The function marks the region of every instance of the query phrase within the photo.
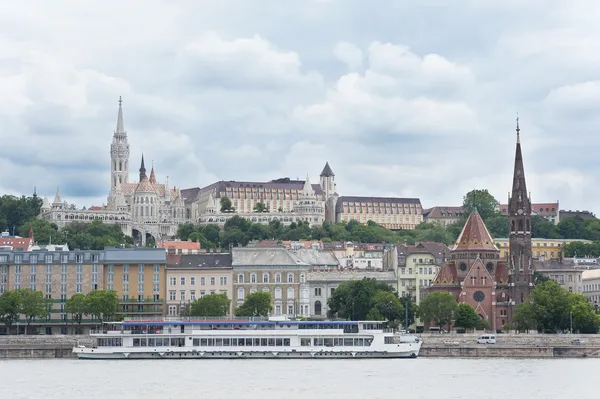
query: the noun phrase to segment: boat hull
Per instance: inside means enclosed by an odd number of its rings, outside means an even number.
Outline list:
[[[105,360],[114,359],[132,360],[141,359],[153,359],[157,360],[174,359],[354,359],[411,358],[418,358],[419,348],[410,349],[406,351],[396,352],[377,351],[367,352],[335,351],[248,351],[241,352],[237,351],[158,351],[151,350],[149,351],[121,352],[105,352],[90,348],[75,348],[73,351],[79,359],[101,359]]]

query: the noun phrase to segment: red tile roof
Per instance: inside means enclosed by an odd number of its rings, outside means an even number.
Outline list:
[[[559,209],[559,202],[553,203],[531,203],[532,214],[537,214],[543,216],[554,216],[558,215]],[[508,204],[500,204],[500,210],[503,215],[508,215]]]
[[[456,251],[500,251],[495,245],[493,240],[479,213],[473,212],[469,217],[452,250]]]
[[[14,249],[21,249],[27,252],[33,244],[33,240],[31,238],[11,237],[7,237],[5,238],[0,238],[0,246],[10,246]]]
[[[162,241],[156,244],[158,248],[174,249],[191,250],[201,250],[200,242],[184,241]]]

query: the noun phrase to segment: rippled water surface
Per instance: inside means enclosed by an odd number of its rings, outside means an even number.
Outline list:
[[[600,370],[600,359],[568,359],[552,360],[530,359],[431,359],[422,358],[414,360],[393,359],[387,360],[196,360],[131,361],[40,360],[0,360],[0,398],[194,398],[395,398],[472,398],[583,399],[600,397],[597,383]]]

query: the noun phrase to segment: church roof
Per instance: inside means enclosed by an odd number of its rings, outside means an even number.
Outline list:
[[[474,211],[469,217],[452,250],[456,251],[500,251],[495,245],[493,240],[484,222],[478,212]]]
[[[440,268],[434,280],[433,286],[437,286],[444,285],[449,285],[453,286],[457,284],[457,276],[455,267],[447,264],[443,264]]]
[[[328,163],[327,161],[326,164],[320,175],[322,177],[330,177],[335,176],[335,175]]]

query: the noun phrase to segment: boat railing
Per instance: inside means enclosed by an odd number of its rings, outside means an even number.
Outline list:
[[[136,317],[128,317],[123,320],[127,322],[200,322],[204,321],[215,322],[221,321],[226,322],[233,322],[237,321],[242,322],[258,322],[269,321],[269,317],[240,317],[216,316],[212,317],[194,316],[185,317],[175,316],[138,316]]]

